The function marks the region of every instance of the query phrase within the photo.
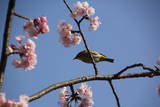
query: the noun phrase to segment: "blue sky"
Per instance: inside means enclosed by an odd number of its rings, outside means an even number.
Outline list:
[[[102,74],[107,75],[115,73],[119,71],[126,66],[138,63],[142,63],[147,66],[152,67],[154,66],[157,58],[160,54],[160,11],[160,0],[88,0],[89,4],[96,9],[96,15],[99,16],[102,23],[100,27],[97,31],[93,32],[88,31],[89,22],[84,21],[82,25],[83,31],[90,49],[98,51],[107,55],[107,56],[115,59],[115,63],[112,64],[107,62],[97,63],[98,68]],[[15,69],[12,65],[12,61],[15,56],[10,56],[7,65],[5,77],[4,89],[3,89],[9,99],[18,99],[18,95],[25,94],[30,96],[52,84],[72,79],[83,76],[93,75],[94,71],[91,65],[76,60],[72,60],[77,53],[85,49],[83,42],[79,45],[68,48],[64,48],[62,44],[59,43],[59,35],[57,31],[57,25],[60,20],[64,20],[76,27],[75,22],[69,17],[69,12],[61,0],[17,0],[15,11],[18,13],[31,18],[35,18],[38,16],[47,16],[49,25],[51,30],[48,34],[40,35],[38,39],[31,39],[36,42],[37,46],[38,63],[33,71],[26,71],[19,69]],[[119,96],[122,107],[159,107],[160,103],[160,97],[157,96],[155,89],[160,83],[159,77],[152,78],[141,78],[118,80],[113,81],[117,92]],[[112,92],[107,82],[105,81],[93,81],[88,83],[92,88],[95,103],[93,107],[115,107],[116,103]],[[35,101],[30,103],[30,107],[53,107],[58,107],[58,94],[59,90],[56,90]],[[15,36],[20,35],[26,35],[23,30],[24,19],[14,17],[11,33],[11,43],[15,43]],[[0,38],[0,49],[2,46],[2,38],[7,7],[8,0],[0,0]],[[131,73],[138,72],[145,72],[140,68],[137,68],[127,71]],[[77,2],[76,0],[68,0],[71,6]],[[80,84],[75,85],[77,88]]]

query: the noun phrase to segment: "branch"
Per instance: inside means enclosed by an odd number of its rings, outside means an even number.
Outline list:
[[[99,71],[98,73],[98,67],[97,69],[96,64],[92,55],[93,54],[91,54],[86,41],[83,33],[81,29],[80,22],[81,24],[82,20],[86,17],[87,16],[82,17],[82,19],[81,18],[79,22],[77,19],[74,19],[74,20],[76,23],[78,27],[79,31],[79,32],[81,35],[83,41],[86,49],[92,61],[92,65],[93,65],[95,71],[95,75],[98,75]],[[70,7],[67,3],[66,0],[63,0],[64,3],[72,15],[72,11]]]
[[[116,92],[113,85],[112,80],[110,80],[108,81],[114,95],[117,103],[117,106],[120,107],[120,102],[117,94],[116,93]]]
[[[126,67],[117,73],[115,74],[115,78],[116,77],[121,74],[128,70],[129,69],[136,67],[142,67],[144,69],[142,70],[147,70],[152,72],[156,71],[151,68],[145,66],[141,63],[138,64],[134,64]],[[157,68],[156,72],[158,70]]]
[[[5,27],[4,33],[3,36],[3,45],[1,53],[0,68],[0,90],[1,90],[3,86],[4,76],[6,66],[7,62],[7,57],[8,59],[7,52],[7,47],[9,42],[11,29],[11,26],[13,18],[13,14],[15,6],[15,4],[16,0],[9,0],[8,6],[8,10],[6,18]]]
[[[114,75],[95,75],[82,77],[71,80],[58,83],[52,85],[38,92],[31,96],[30,95],[29,102],[31,102],[35,100],[40,98],[50,92],[57,89],[61,88],[65,86],[68,86],[84,82],[88,81],[103,80],[112,80],[123,79],[132,78],[147,77],[151,77],[149,78],[156,76],[160,76],[160,72],[145,72],[141,73],[131,73],[118,75],[116,78]]]
[[[23,19],[27,20],[31,20],[31,19],[25,16],[23,16],[15,12],[14,11],[14,16],[16,16]]]

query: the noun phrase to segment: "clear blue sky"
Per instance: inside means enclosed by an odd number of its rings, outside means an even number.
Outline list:
[[[95,50],[105,54],[110,57],[115,59],[115,63],[112,64],[104,62],[97,65],[101,73],[106,75],[116,73],[126,66],[137,63],[142,63],[149,67],[153,67],[158,56],[160,56],[160,1],[158,0],[88,0],[89,4],[96,9],[96,14],[100,17],[102,24],[98,30],[94,32],[89,32],[88,29],[89,24],[86,20],[83,25],[83,30],[89,46],[93,50]],[[92,66],[79,61],[73,60],[73,57],[80,51],[85,49],[82,41],[81,44],[70,48],[64,48],[59,42],[59,35],[57,31],[57,25],[60,20],[63,19],[70,23],[75,25],[73,21],[69,16],[69,13],[62,1],[63,0],[17,0],[15,11],[30,18],[34,18],[38,16],[47,16],[51,32],[44,35],[39,35],[38,39],[33,39],[37,45],[38,64],[34,70],[26,72],[20,69],[15,69],[12,65],[12,60],[14,56],[9,57],[6,70],[4,87],[4,91],[9,99],[18,99],[18,96],[22,94],[31,95],[49,86],[49,85],[83,76],[93,75],[94,74]],[[160,97],[157,96],[155,89],[160,83],[159,77],[155,77],[153,78],[140,78],[120,80],[113,81],[121,102],[121,107],[160,107]],[[87,82],[92,87],[95,104],[94,107],[116,107],[116,103],[112,92],[108,84],[104,81]],[[30,107],[58,107],[58,94],[59,90],[56,90],[35,101],[30,103]],[[25,35],[28,37],[23,31],[23,24],[25,20],[15,17],[14,18],[11,35],[11,43],[15,43],[15,36],[20,35]],[[2,38],[7,7],[8,0],[0,0],[0,49],[2,46]],[[129,70],[130,73],[137,72],[145,72],[140,68],[137,69]],[[68,0],[71,5],[77,2],[76,0]],[[81,84],[77,84],[75,87],[79,86]]]

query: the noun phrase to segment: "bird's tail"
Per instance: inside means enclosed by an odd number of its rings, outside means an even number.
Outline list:
[[[114,63],[114,59],[109,58],[106,58],[102,59],[102,61],[106,61],[109,62]]]

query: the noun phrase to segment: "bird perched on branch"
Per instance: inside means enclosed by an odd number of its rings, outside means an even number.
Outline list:
[[[94,51],[90,51],[90,52],[92,55],[96,63],[99,62],[105,61],[113,63],[114,61],[114,59],[109,58],[101,53]],[[74,59],[77,59],[82,61],[86,63],[92,63],[92,60],[87,50],[85,50],[80,52],[79,52]]]

